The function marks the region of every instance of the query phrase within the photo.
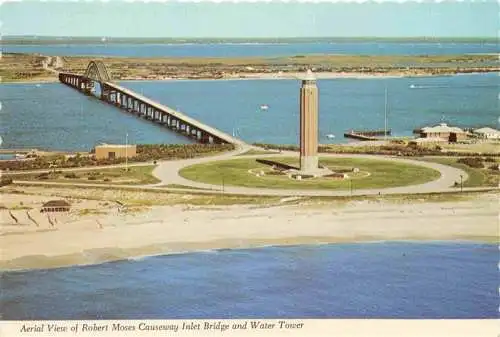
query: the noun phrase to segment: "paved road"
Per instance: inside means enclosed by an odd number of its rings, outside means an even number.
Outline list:
[[[279,189],[253,188],[230,186],[214,185],[191,181],[180,176],[179,171],[183,168],[191,165],[211,162],[218,160],[233,160],[243,158],[251,158],[297,156],[298,152],[284,151],[279,154],[270,154],[250,155],[242,157],[237,155],[243,153],[254,147],[244,144],[233,151],[214,156],[171,161],[160,161],[153,171],[153,175],[160,179],[160,183],[149,185],[90,184],[82,183],[65,183],[22,181],[15,182],[35,185],[56,186],[66,186],[118,188],[130,190],[161,190],[178,192],[214,193],[214,191],[226,194],[271,196],[346,196],[398,194],[407,194],[441,192],[455,192],[459,189],[451,187],[454,183],[460,181],[460,175],[464,181],[468,178],[467,173],[459,169],[436,163],[406,159],[399,157],[343,154],[321,154],[321,156],[338,158],[349,157],[384,160],[418,165],[437,170],[441,173],[440,178],[430,182],[422,184],[388,188],[368,189],[340,190],[301,190]],[[480,187],[476,188],[463,188],[463,191],[485,191],[495,189],[491,187]],[[178,184],[192,187],[192,189],[164,188],[169,184]],[[136,163],[128,166],[140,166],[151,165],[151,163]],[[64,169],[68,171],[86,170],[90,168]],[[124,167],[126,165],[113,165],[106,168]],[[28,172],[15,172],[21,174]],[[47,170],[35,171],[42,172]]]
[[[75,183],[31,181],[26,181],[16,180],[15,184],[25,185],[59,187],[63,187],[67,186],[71,187],[94,188],[118,189],[136,191],[146,191],[157,192],[159,191],[204,194],[213,194],[217,192],[223,194],[221,189],[218,185],[216,190],[208,190],[176,188],[168,188],[156,186],[130,185],[109,184]],[[258,193],[251,193],[251,191],[239,192],[225,190],[224,195],[249,195],[272,196],[281,196],[285,197],[292,196],[345,196],[352,195],[347,191],[329,191],[315,190],[307,191],[303,190],[295,194],[291,191],[287,190],[278,190],[256,189]],[[497,190],[493,187],[477,187],[473,188],[463,188],[463,192],[486,191]],[[354,190],[352,196],[373,195],[379,194],[378,192],[367,190]],[[457,192],[458,188],[446,188],[438,192]],[[402,192],[393,192],[381,190],[381,195],[390,194],[398,194]],[[410,193],[426,193],[426,191],[418,191]]]
[[[247,151],[253,147],[245,144],[243,145],[237,145],[235,150],[218,155],[207,157],[203,157],[173,161],[158,161],[158,166],[153,170],[152,174],[162,182],[147,186],[157,186],[171,184],[180,184],[193,187],[199,187],[212,189],[214,186],[206,184],[202,184],[182,178],[178,173],[184,167],[200,163],[205,163],[217,160],[225,160],[241,158],[239,155]]]
[[[89,166],[74,168],[61,168],[41,169],[33,170],[11,171],[0,171],[6,175],[22,175],[27,174],[46,173],[56,171],[68,172],[75,171],[84,171],[106,169],[120,168],[124,168],[127,166],[124,164],[116,164],[118,165],[95,166]],[[140,163],[129,163],[128,166],[129,167],[151,166],[154,165],[153,162],[142,162]]]
[[[337,158],[348,157],[383,160],[418,165],[437,170],[442,174],[437,180],[422,184],[389,188],[367,189],[354,189],[352,192],[347,190],[302,190],[280,189],[253,188],[222,185],[222,176],[221,179],[221,185],[214,185],[191,181],[180,176],[179,171],[185,167],[196,164],[207,163],[216,160],[231,160],[243,158],[235,155],[246,151],[251,147],[245,146],[233,152],[218,156],[181,160],[174,162],[160,162],[152,173],[162,182],[154,185],[148,185],[151,187],[170,184],[179,184],[196,188],[202,188],[216,190],[229,194],[267,195],[282,196],[337,196],[360,195],[395,194],[425,193],[438,192],[446,192],[457,191],[457,188],[450,187],[456,182],[460,182],[460,175],[464,181],[468,178],[467,173],[459,169],[449,166],[436,163],[426,162],[397,157],[383,156],[342,154],[320,154],[324,157],[333,157]],[[285,156],[297,156],[298,152],[284,151],[280,154],[256,155],[245,156],[245,158],[255,158]],[[491,188],[464,188],[463,191],[491,190]]]

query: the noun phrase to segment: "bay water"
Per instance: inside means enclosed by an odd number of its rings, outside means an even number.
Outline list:
[[[419,42],[369,41],[346,41],[342,42],[262,43],[187,43],[165,44],[128,43],[118,44],[111,43],[77,44],[17,44],[8,44],[2,45],[2,51],[8,53],[40,53],[44,55],[58,56],[115,56],[138,57],[277,57],[316,54],[372,55],[437,55],[478,54],[499,53],[498,44],[491,42]]]
[[[498,114],[498,73],[430,77],[419,77],[344,79],[327,79],[317,81],[320,93],[319,122],[319,143],[339,143],[348,142],[342,135],[352,129],[384,129],[385,87],[388,91],[387,121],[393,135],[404,136],[411,135],[414,128],[445,122],[453,125],[475,127],[487,126],[499,127]],[[127,132],[131,143],[188,143],[192,141],[162,127],[138,118],[94,98],[85,96],[59,83],[0,84],[1,115],[0,134],[3,139],[2,148],[29,148],[71,150],[89,150],[99,143],[124,143]],[[298,80],[179,80],[175,81],[125,81],[120,84],[230,134],[234,134],[249,143],[297,144],[299,128],[299,92],[300,84]],[[261,110],[260,105],[269,105],[269,110]],[[335,139],[326,138],[327,134],[335,134]]]

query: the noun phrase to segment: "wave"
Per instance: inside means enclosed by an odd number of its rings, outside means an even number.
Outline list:
[[[124,260],[136,262],[144,261],[145,259],[153,257],[155,255],[145,255],[141,256],[136,256],[128,257]]]
[[[413,84],[408,87],[411,89],[426,89],[443,88],[448,88],[452,87],[450,86],[429,85],[413,85]]]
[[[441,85],[416,85],[412,84],[408,87],[411,89],[427,89],[448,88],[454,88],[458,89],[471,88],[498,88],[498,85],[469,85],[461,86]]]

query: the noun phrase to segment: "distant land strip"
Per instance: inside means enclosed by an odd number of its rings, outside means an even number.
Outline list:
[[[233,43],[237,44],[252,43],[338,43],[361,42],[412,43],[497,43],[497,37],[277,37],[263,38],[257,37],[235,38],[225,38],[209,37],[205,38],[179,37],[143,37],[139,38],[95,36],[85,37],[59,36],[40,36],[28,35],[18,36],[8,35],[2,37],[1,44],[5,45],[14,44],[38,45],[43,44],[93,44],[97,43],[118,44],[216,44]]]
[[[497,55],[476,54],[466,55],[342,55],[319,54],[299,55],[287,57],[152,57],[50,56],[38,54],[3,53],[0,65],[0,74],[3,82],[51,82],[58,81],[58,71],[83,74],[91,60],[102,60],[110,72],[113,80],[157,80],[180,79],[236,79],[251,78],[256,79],[283,78],[294,78],[308,69],[312,69],[319,78],[394,76],[437,76],[470,73],[500,72],[500,63]]]

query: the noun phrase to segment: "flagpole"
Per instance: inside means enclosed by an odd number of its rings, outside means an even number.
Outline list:
[[[125,154],[125,158],[126,172],[128,172],[128,133],[126,133],[126,141]]]
[[[388,94],[387,89],[387,84],[385,87],[385,100],[384,117],[384,140],[387,140],[387,106],[388,102],[387,95]]]

